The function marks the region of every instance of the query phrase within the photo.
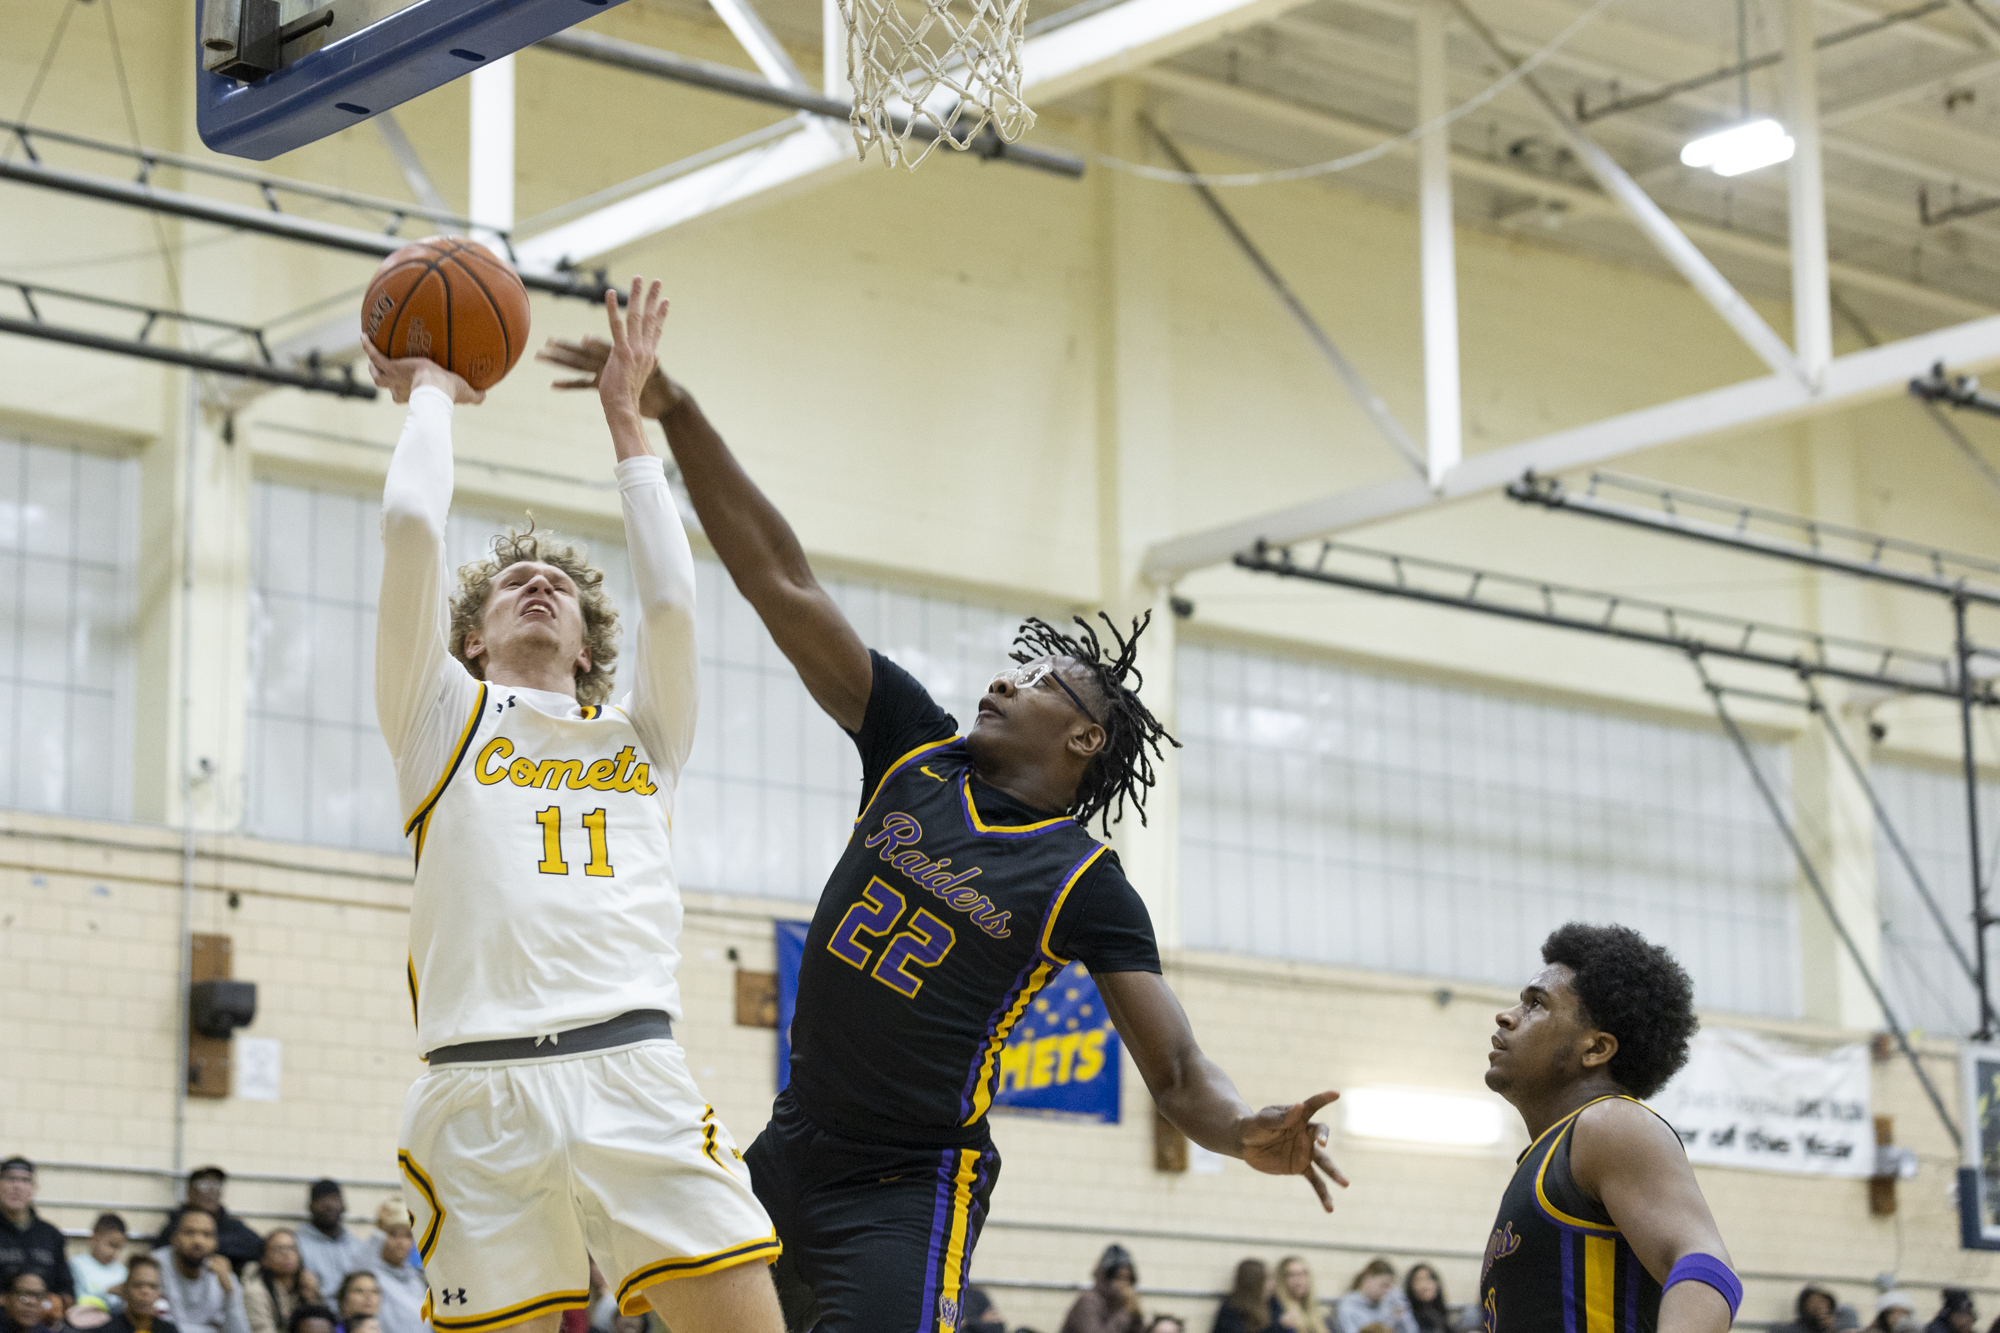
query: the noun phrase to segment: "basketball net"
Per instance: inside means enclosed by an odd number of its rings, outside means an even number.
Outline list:
[[[1033,125],[1036,117],[1021,98],[1021,51],[1028,0],[836,0],[847,30],[849,77],[855,95],[851,123],[860,157],[865,159],[871,146],[880,145],[885,165],[915,168],[940,141],[959,151],[979,146],[973,141],[989,126],[1002,142],[1013,143]]]

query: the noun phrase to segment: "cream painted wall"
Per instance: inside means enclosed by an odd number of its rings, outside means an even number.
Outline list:
[[[1215,225],[1183,191],[1096,171],[1083,184],[964,161],[936,161],[914,177],[872,170],[651,238],[609,258],[613,275],[663,275],[677,302],[664,352],[827,567],[1045,609],[1158,603],[1133,573],[1149,541],[1396,474],[1398,465]],[[377,487],[400,411],[280,391],[240,410],[230,444],[214,414],[191,414],[185,375],[9,337],[0,342],[0,430],[142,454],[146,496],[137,818],[179,821],[183,776],[204,756],[218,769],[191,791],[197,830],[228,830],[239,817],[247,480],[260,475]],[[0,1146],[67,1160],[167,1166],[173,1153],[171,1042],[180,860],[161,831],[12,819],[0,870],[0,953],[28,982],[0,1024],[22,1095],[0,1106]],[[383,1179],[411,1059],[399,1005],[405,871],[396,862],[228,841],[233,861],[200,861],[194,926],[236,936],[239,972],[267,984],[258,1032],[287,1042],[285,1101],[191,1107],[184,1161]],[[1292,1182],[1152,1174],[1144,1098],[1133,1085],[1115,1131],[1007,1121],[996,1130],[1010,1161],[979,1275],[1044,1283],[1077,1280],[1108,1235],[1013,1226],[1015,1222],[1257,1237],[1257,1244],[1151,1237],[1134,1244],[1150,1284],[1211,1290],[1240,1252],[1301,1249],[1339,1275],[1377,1248],[1437,1255],[1455,1291],[1467,1292],[1505,1161],[1343,1151],[1359,1184],[1324,1223]],[[1467,225],[1459,233],[1468,448],[1477,451],[1758,373],[1709,310],[1673,280]],[[1703,712],[1686,665],[1650,651],[1217,570],[1184,580],[1189,634],[1258,640],[1639,711]],[[1410,981],[1180,954],[1173,975],[1200,1027],[1257,1099],[1373,1080],[1468,1088],[1494,996],[1469,993],[1444,1010]],[[1937,651],[1945,625],[1935,605],[1483,497],[1354,533],[1364,543]],[[1623,470],[1957,547],[1993,553],[1997,495],[1908,403],[1889,401],[1805,423],[1621,459]],[[303,327],[360,291],[371,265],[343,256],[0,186],[0,275],[168,302],[162,236],[191,311]],[[1421,426],[1413,213],[1334,184],[1232,193],[1229,203],[1411,430]],[[519,211],[532,215],[768,122],[763,111],[532,52],[519,59]],[[614,522],[603,428],[593,401],[553,395],[528,364],[458,422],[459,494],[589,526]],[[1707,1172],[1703,1181],[1747,1270],[1758,1312],[1774,1316],[1801,1274],[1860,1279],[1897,1263],[1897,1225],[1867,1218],[1859,1187]],[[728,1025],[729,947],[764,967],[769,928],[756,905],[715,898],[691,913],[686,985],[695,1064],[741,1138],[755,1131],[770,1093],[770,1035]],[[1879,1097],[1927,1162],[1903,1195],[1901,1263],[1913,1281],[2000,1284],[2000,1268],[1955,1250],[1944,1148],[1901,1067],[1878,1069]],[[190,4],[117,7],[140,140],[195,153],[184,48]],[[30,120],[117,141],[129,138],[99,4],[79,7]],[[396,198],[405,190],[379,135],[365,125],[269,164],[271,171]],[[448,200],[464,202],[467,97],[452,85],[397,111]],[[1142,90],[1126,83],[1047,109],[1052,133],[1130,154]],[[594,28],[744,65],[721,28],[631,0]],[[24,94],[58,11],[32,0],[1,0],[0,95]],[[1805,952],[1822,1042],[1874,1019],[1816,929]],[[1119,840],[1171,939],[1175,867],[1170,765],[1158,833]],[[1894,702],[1875,709],[1897,750],[1942,759],[1957,743],[1948,710]],[[1862,838],[1833,842],[1855,920],[1869,921],[1874,896]],[[591,307],[536,298],[537,335],[594,332]],[[1007,1296],[1015,1320],[1053,1325],[1062,1298],[1032,1287]],[[244,1186],[259,1208],[295,1209],[287,1186]],[[1814,819],[1852,804],[1836,783],[1809,795]],[[49,1182],[79,1200],[111,1186],[80,1173]],[[192,594],[183,593],[188,491],[195,495]],[[1786,737],[1797,716],[1749,709],[1752,722]]]

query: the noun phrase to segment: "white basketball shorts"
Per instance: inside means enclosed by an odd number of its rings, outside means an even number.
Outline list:
[[[617,1050],[489,1065],[453,1064],[432,1069],[414,1083],[405,1102],[399,1158],[429,1290],[423,1313],[434,1328],[459,1333],[493,1329],[588,1304],[588,1263],[595,1258],[627,1315],[647,1310],[646,1287],[779,1256],[780,1246],[735,1145],[687,1072],[683,1049],[672,1040],[655,1040]]]

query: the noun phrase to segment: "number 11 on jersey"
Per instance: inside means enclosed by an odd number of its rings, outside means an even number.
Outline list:
[[[567,875],[570,869],[562,854],[563,815],[560,807],[553,805],[536,812],[534,819],[541,826],[543,857],[537,867],[541,874]],[[589,858],[584,867],[585,876],[610,877],[615,873],[608,850],[607,811],[600,808],[582,814],[581,823],[588,836]]]

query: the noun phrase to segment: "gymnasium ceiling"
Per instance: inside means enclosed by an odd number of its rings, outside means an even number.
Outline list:
[[[1820,74],[1833,285],[1847,312],[1886,337],[2000,309],[2000,210],[1940,223],[1921,218],[1918,191],[1928,189],[1933,211],[2000,199],[2000,0],[1818,0],[1821,37],[1899,19],[1821,49]],[[1740,119],[1743,82],[1729,77],[1648,105],[1597,117],[1596,108],[1737,64],[1738,0],[1616,0],[1537,72],[1563,105],[1591,108],[1588,129],[1746,293],[1782,296],[1790,289],[1782,252],[1787,229],[1786,171],[1781,165],[1729,181],[1679,164],[1678,151],[1690,138]],[[1284,167],[1339,157],[1414,124],[1413,0],[1317,0],[1221,38],[1145,72],[1160,118],[1203,166],[1239,171],[1241,161]],[[1647,242],[1609,206],[1524,93],[1512,90],[1453,126],[1455,204],[1462,223],[1663,269]],[[1586,10],[1588,0],[1468,0],[1517,56],[1539,49]],[[1502,68],[1472,33],[1453,22],[1449,46],[1453,105],[1472,97],[1499,76]],[[1405,154],[1324,179],[1327,186],[1413,200],[1416,172]],[[819,47],[820,0],[759,0],[758,11],[801,54]],[[1779,50],[1785,0],[1743,0],[1748,53],[1754,57]],[[1749,110],[1782,119],[1782,68],[1774,64],[1748,76]],[[1039,0],[1030,23],[1059,15],[1069,0]],[[649,0],[664,8],[705,14],[701,0]]]

